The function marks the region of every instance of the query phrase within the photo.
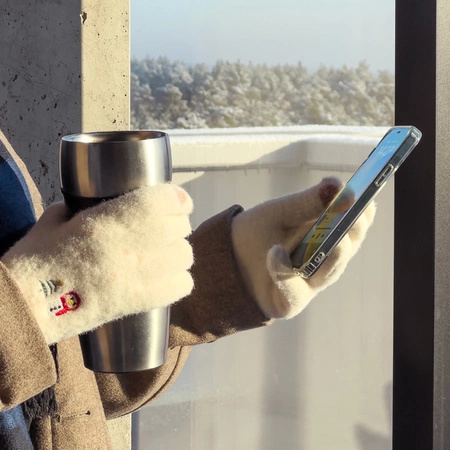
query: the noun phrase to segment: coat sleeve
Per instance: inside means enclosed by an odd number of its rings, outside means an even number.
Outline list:
[[[0,315],[1,319],[0,334],[0,411],[17,405],[55,384],[57,375],[53,357],[38,326],[26,302],[15,283],[10,277],[6,268],[0,262]],[[41,214],[43,209],[40,195],[23,162],[11,147],[4,134],[0,130],[0,255],[27,231]]]
[[[249,296],[239,274],[234,258],[231,241],[231,222],[234,216],[243,210],[238,206],[234,206],[203,223],[192,235],[190,239],[193,246],[195,261],[192,271],[195,285],[193,292],[187,297],[173,305],[171,311],[170,346],[167,362],[159,368],[130,374],[95,374],[107,418],[114,418],[135,411],[159,396],[175,381],[187,359],[191,346],[214,341],[220,338],[237,332],[267,325],[271,322],[261,312],[253,299]]]
[[[39,328],[25,300],[4,266],[0,262],[0,315],[2,322],[0,329],[0,410],[7,409],[19,404],[56,383],[56,370],[53,357]]]

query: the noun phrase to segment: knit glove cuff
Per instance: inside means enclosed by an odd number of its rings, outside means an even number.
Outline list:
[[[139,189],[80,213],[70,219],[64,204],[56,204],[47,209],[30,232],[1,258],[26,299],[46,339],[49,344],[93,329],[106,322],[125,316],[168,305],[189,294],[194,286],[189,270],[193,262],[192,248],[185,238],[191,233],[188,216],[192,210],[192,201],[186,192],[174,185],[164,184]]]

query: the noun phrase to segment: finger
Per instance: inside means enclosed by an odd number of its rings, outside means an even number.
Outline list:
[[[149,284],[133,286],[121,296],[105,299],[100,292],[94,291],[89,295],[85,297],[81,291],[80,296],[85,300],[83,308],[79,308],[76,315],[74,314],[70,319],[72,327],[75,327],[83,332],[96,327],[105,322],[106,317],[108,322],[122,317],[126,314],[129,315],[151,310],[155,308],[167,306],[181,299],[186,296],[192,291],[194,283],[191,274],[185,270],[180,272],[176,272],[167,277],[162,277]],[[59,320],[65,320],[68,315],[60,318]]]
[[[310,284],[316,287],[326,279],[327,285],[332,283],[340,277],[350,260],[359,249],[370,226],[373,222],[376,210],[375,202],[371,202],[363,213],[335,248],[329,255],[318,270],[316,274],[310,279]]]
[[[182,238],[184,238],[190,235],[192,230],[189,218],[185,215],[179,215],[175,216],[169,216],[153,219],[155,220],[145,220],[140,222],[136,221],[133,225],[131,231],[148,245],[159,247],[165,246]]]
[[[102,203],[79,213],[80,221],[87,217],[95,217],[108,216],[123,222],[138,219],[145,217],[151,217],[167,215],[177,215],[190,214],[192,211],[192,201],[188,194],[181,188],[172,184],[165,183],[152,186],[146,186],[127,193],[116,198]]]
[[[342,183],[338,178],[332,177],[326,177],[318,184],[304,191],[283,198],[278,200],[279,204],[280,212],[279,216],[285,226],[294,227],[301,224],[315,220],[321,215],[338,193],[342,187]]]
[[[148,269],[157,267],[158,277],[166,275],[168,276],[172,273],[190,269],[194,263],[192,246],[186,240],[182,239],[162,249],[158,249],[148,253],[147,255],[136,254],[140,260],[139,263],[139,270],[143,276],[149,278]]]
[[[191,214],[193,210],[193,203],[192,199],[186,191],[179,186],[175,185],[172,185],[175,189],[181,205],[182,205],[182,210],[181,214]]]
[[[177,241],[190,235],[192,230],[188,216],[184,215],[177,215],[175,216],[151,217],[145,217],[140,220],[130,217],[125,221],[119,220],[114,216],[106,216],[98,217],[96,220],[90,217],[86,218],[79,230],[73,230],[74,235],[81,232],[85,237],[87,235],[97,242],[101,242],[105,246],[122,244],[141,249],[141,251],[145,251],[149,249],[163,248]]]
[[[141,251],[129,246],[124,246],[117,248],[110,252],[110,257],[114,262],[109,263],[108,271],[98,275],[109,283],[123,282],[123,278],[125,273],[127,274],[127,283],[135,287],[141,285],[145,290],[148,285],[152,284],[158,279],[164,277],[170,277],[171,274],[190,269],[193,263],[193,251],[191,246],[185,239],[181,239],[176,242],[162,249],[154,249]]]
[[[333,283],[341,276],[351,258],[355,252],[351,240],[347,234],[333,250],[325,260],[314,275],[308,280],[309,285],[316,290],[321,290]]]
[[[267,257],[267,266],[272,279],[276,286],[277,290],[272,299],[271,311],[266,312],[271,318],[279,317],[290,318],[300,313],[308,304],[315,295],[314,291],[309,285],[306,280],[296,274],[292,270],[292,266],[288,254],[282,246],[276,245],[269,250]]]
[[[125,195],[130,197],[131,203],[131,207],[135,209],[137,214],[143,213],[149,215],[182,215],[191,214],[193,207],[193,203],[191,198],[185,190],[174,184],[165,183],[149,187],[144,187]],[[123,207],[128,209],[128,199],[124,198]]]
[[[163,276],[153,280],[151,284],[144,286],[140,285],[138,289],[131,291],[134,305],[128,305],[127,308],[132,313],[148,310],[155,308],[169,305],[183,298],[191,293],[194,283],[192,276],[187,270],[173,272],[167,276]]]
[[[376,211],[376,204],[372,201],[365,210],[348,232],[350,239],[355,243],[361,243],[365,236],[368,230],[373,223]]]
[[[151,241],[158,246],[164,246],[173,242],[180,238],[184,238],[190,235],[192,230],[188,216],[179,216],[171,216],[162,218],[154,222],[148,222],[148,233],[151,237]],[[137,231],[142,235],[142,229]],[[145,240],[145,235],[143,237]]]

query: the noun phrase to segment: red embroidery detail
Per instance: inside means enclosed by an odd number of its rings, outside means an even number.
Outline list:
[[[60,298],[62,307],[58,308],[58,310],[55,314],[55,316],[60,316],[67,313],[68,312],[76,310],[80,305],[81,303],[81,299],[77,293],[73,291],[63,294]]]

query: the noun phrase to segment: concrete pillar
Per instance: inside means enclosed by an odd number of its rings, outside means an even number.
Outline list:
[[[0,10],[0,127],[16,151],[25,162],[47,204],[61,198],[59,190],[58,167],[59,140],[61,136],[84,131],[125,129],[129,128],[129,0],[74,0],[66,1],[44,0],[3,1]],[[113,440],[116,450],[130,448],[129,417],[111,422],[110,427],[114,435]]]
[[[58,175],[58,158],[59,140],[61,136],[82,131],[128,129],[129,123],[129,0],[72,0],[68,2],[49,0],[22,0],[17,2],[4,2],[0,10],[0,127],[27,165],[41,192],[46,204],[60,198]]]

